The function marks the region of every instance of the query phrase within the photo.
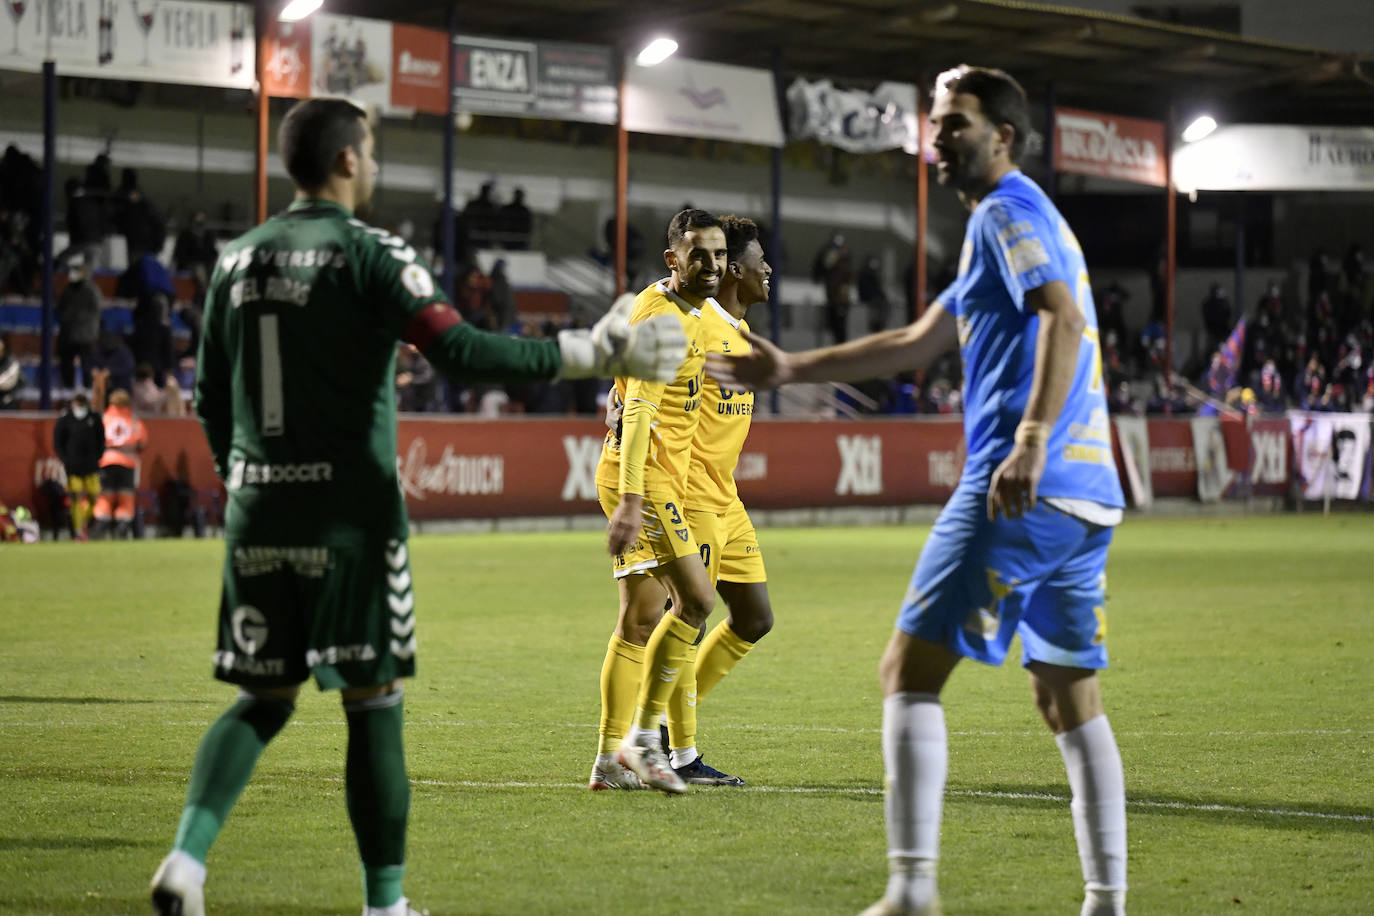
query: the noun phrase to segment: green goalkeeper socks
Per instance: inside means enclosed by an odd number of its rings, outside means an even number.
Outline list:
[[[204,863],[209,849],[247,782],[262,751],[287,722],[294,708],[294,704],[277,700],[243,697],[227,710],[207,731],[201,741],[192,770],[186,801],[173,848],[182,850],[199,862]]]
[[[345,781],[347,805],[362,861],[367,906],[389,907],[401,898],[404,871],[406,828],[409,800],[409,785],[405,767],[402,733],[403,717],[401,690],[392,693],[344,704],[349,730]]]

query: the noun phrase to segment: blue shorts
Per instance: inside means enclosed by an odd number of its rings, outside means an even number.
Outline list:
[[[939,516],[919,558],[896,625],[907,634],[946,646],[957,654],[996,666],[1004,661],[1013,635],[1019,633],[1023,642],[1022,665],[1037,661],[1061,666],[1094,669],[1106,668],[1105,566],[1113,528],[1094,525],[1061,512],[1041,501],[1021,519],[988,521],[985,483],[972,486],[959,486]]]

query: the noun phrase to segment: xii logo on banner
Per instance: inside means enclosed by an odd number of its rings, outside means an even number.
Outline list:
[[[841,467],[835,491],[839,495],[876,495],[883,493],[882,468],[882,440],[881,436],[847,435],[838,435],[836,441],[841,460]]]

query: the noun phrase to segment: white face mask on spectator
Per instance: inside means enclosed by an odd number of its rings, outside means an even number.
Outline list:
[[[72,406],[72,415],[77,419],[83,419],[89,414],[89,409],[84,406]]]

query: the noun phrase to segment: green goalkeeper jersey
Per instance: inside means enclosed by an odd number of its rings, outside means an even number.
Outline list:
[[[311,544],[342,545],[405,537],[409,523],[398,480],[394,375],[398,340],[413,343],[445,375],[468,382],[553,378],[561,367],[558,346],[553,340],[523,340],[479,331],[461,322],[416,251],[400,238],[352,217],[348,210],[332,202],[306,198],[230,243],[218,259],[206,298],[196,386],[196,408],[227,491],[226,537],[237,543],[275,545]]]

